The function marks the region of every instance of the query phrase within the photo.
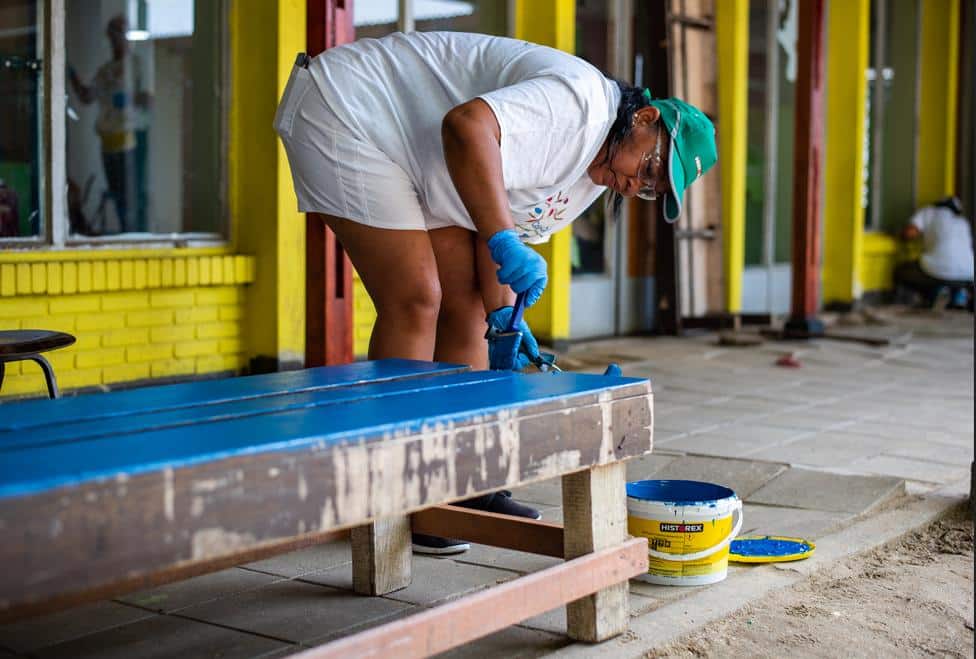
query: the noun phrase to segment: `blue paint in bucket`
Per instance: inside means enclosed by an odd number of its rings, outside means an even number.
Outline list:
[[[626,484],[627,496],[644,501],[656,501],[672,505],[716,505],[716,501],[735,496],[734,490],[714,483],[684,480],[642,480]]]

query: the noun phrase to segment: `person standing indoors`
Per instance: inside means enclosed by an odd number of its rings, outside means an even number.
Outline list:
[[[358,271],[378,313],[367,353],[370,359],[403,358],[467,364],[476,369],[487,368],[486,328],[505,328],[512,314],[515,294],[525,293],[527,306],[537,302],[547,284],[547,263],[529,244],[545,242],[609,189],[614,210],[625,196],[662,200],[667,221],[679,218],[684,190],[716,162],[714,126],[701,111],[677,99],[656,99],[646,90],[612,80],[581,58],[550,48],[508,38],[452,32],[416,32],[354,42],[328,50],[314,58],[299,54],[273,121],[289,160],[300,211],[318,214],[337,236]],[[513,501],[509,492],[498,492],[456,504],[500,513],[540,518],[538,511]],[[459,540],[414,535],[415,552],[454,554],[469,547]],[[537,342],[523,320],[524,366],[539,355]]]

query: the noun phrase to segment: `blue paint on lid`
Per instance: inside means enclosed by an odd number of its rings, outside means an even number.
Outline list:
[[[736,496],[734,491],[727,487],[712,483],[686,480],[644,480],[628,483],[626,487],[628,497],[646,501],[652,501],[676,505],[714,505],[717,500],[725,499]]]
[[[790,540],[767,537],[735,540],[731,541],[730,554],[745,557],[776,557],[791,556],[809,551],[812,547],[806,542],[800,539]]]

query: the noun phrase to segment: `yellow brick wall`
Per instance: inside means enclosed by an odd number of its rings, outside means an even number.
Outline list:
[[[67,259],[51,254],[48,261],[0,263],[0,330],[23,329],[47,329],[67,332],[78,338],[74,346],[44,354],[53,366],[61,390],[145,380],[238,371],[245,365],[243,334],[244,285],[254,280],[254,259],[245,256],[221,255],[129,258]],[[8,362],[0,397],[46,393],[44,378],[35,362]],[[19,255],[4,255],[5,262]]]

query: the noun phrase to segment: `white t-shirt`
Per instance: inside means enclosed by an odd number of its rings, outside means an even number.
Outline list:
[[[585,171],[602,145],[615,118],[620,95],[617,85],[584,60],[554,49],[508,38],[453,32],[417,32],[406,34],[398,33],[379,39],[364,39],[329,50],[313,60],[308,71],[339,120],[357,137],[374,145],[408,173],[430,218],[476,229],[448,175],[441,138],[441,123],[447,111],[478,96],[492,108],[500,127],[503,177],[515,225],[523,241],[539,243],[577,217],[606,189],[591,182]]]
[[[935,278],[956,281],[974,281],[974,258],[970,226],[966,219],[943,207],[930,206],[919,209],[911,219],[911,223],[923,233],[924,251],[920,259],[920,265],[924,271]]]
[[[96,121],[96,130],[100,133],[117,133],[135,130],[145,129],[148,123],[145,110],[136,104],[136,98],[139,93],[147,91],[143,83],[142,61],[137,55],[127,54],[121,60],[111,59],[99,68],[91,85],[99,106],[99,112]]]

